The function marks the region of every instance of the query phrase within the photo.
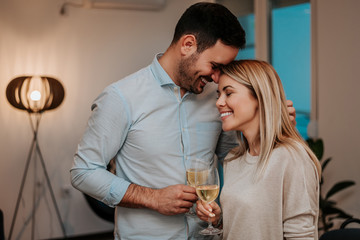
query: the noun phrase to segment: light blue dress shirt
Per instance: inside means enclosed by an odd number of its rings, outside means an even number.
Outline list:
[[[216,90],[217,86],[213,83],[208,83],[202,94],[187,93],[181,98],[180,89],[171,79],[158,62],[159,54],[154,59],[152,64],[129,76],[108,86],[98,97],[92,105],[92,113],[83,137],[78,146],[71,172],[73,186],[85,193],[111,206],[115,206],[120,202],[131,182],[149,188],[162,188],[176,184],[186,184],[186,166],[194,157],[207,157],[216,154],[220,158],[225,157],[229,150],[236,145],[234,135],[222,132],[220,117],[215,105],[217,95]],[[157,239],[202,239],[197,233],[201,221],[196,218],[188,218],[184,214],[173,216],[165,216],[153,210],[116,207],[115,216],[115,239]],[[113,157],[116,162],[116,176],[106,170],[107,165]]]

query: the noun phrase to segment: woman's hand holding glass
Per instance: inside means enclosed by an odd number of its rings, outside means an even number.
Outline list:
[[[196,213],[199,219],[200,219],[203,221],[207,221],[210,219],[213,225],[218,225],[218,224],[220,220],[221,212],[222,212],[220,207],[216,202],[212,202],[209,204],[200,200],[197,201]]]
[[[206,206],[207,208],[204,207],[204,210],[208,210],[210,213],[207,218],[208,226],[207,228],[200,231],[199,233],[203,235],[217,235],[222,233],[222,229],[214,228],[212,225],[212,220],[211,218],[216,216],[209,204],[214,203],[219,194],[220,186],[220,182],[217,168],[209,164],[205,170],[205,174],[195,174],[196,193],[203,203],[202,206]],[[216,209],[216,205],[213,205],[215,208]],[[206,202],[207,206],[205,204]]]

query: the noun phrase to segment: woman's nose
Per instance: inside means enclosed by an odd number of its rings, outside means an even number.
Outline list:
[[[216,102],[216,107],[219,108],[223,106],[224,105],[223,101],[221,97],[219,97]]]

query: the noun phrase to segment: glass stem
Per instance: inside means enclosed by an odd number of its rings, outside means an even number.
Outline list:
[[[212,226],[212,224],[211,219],[212,218],[208,217],[208,227],[206,228],[211,229],[215,228]]]

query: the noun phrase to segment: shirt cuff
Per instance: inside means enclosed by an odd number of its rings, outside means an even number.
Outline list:
[[[131,183],[122,179],[116,178],[111,185],[111,187],[108,196],[103,200],[105,204],[109,205],[111,207],[115,207],[120,203],[126,192],[128,188]]]

